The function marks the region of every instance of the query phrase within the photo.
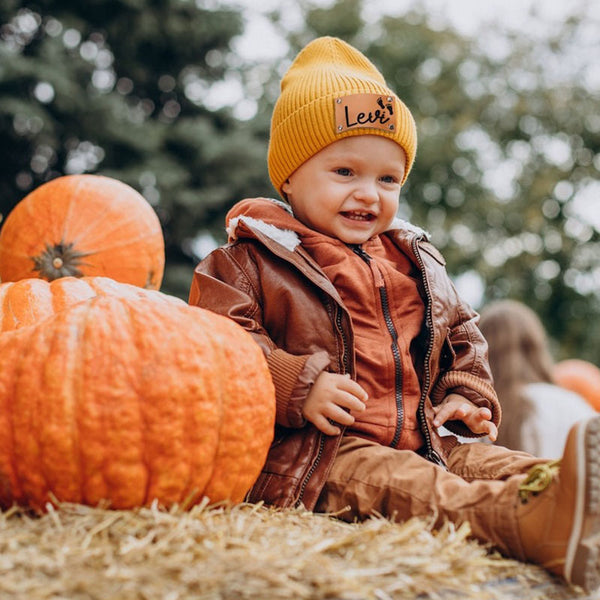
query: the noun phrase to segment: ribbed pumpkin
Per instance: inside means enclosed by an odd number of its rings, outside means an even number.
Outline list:
[[[233,321],[182,301],[175,303],[157,302],[150,298],[97,297],[79,303],[37,324],[0,334],[0,506],[5,508],[14,503],[42,511],[53,494],[58,500],[94,505],[106,499],[114,509],[126,509],[149,504],[155,499],[165,507],[191,499],[193,504],[206,495],[211,501],[241,501],[259,474],[273,435],[275,404],[274,389],[263,353],[248,333]]]
[[[136,298],[149,296],[157,301],[179,301],[174,297],[151,290],[146,290],[133,285],[118,282],[108,277],[63,277],[50,282],[40,279],[30,278],[12,282],[0,283],[0,332],[8,331],[36,323],[78,302],[97,296],[114,296],[130,298]]]
[[[0,230],[0,280],[4,282],[36,277],[50,281],[65,276],[106,276],[118,281],[156,290],[161,286],[164,269],[164,240],[159,220],[154,210],[141,194],[123,182],[104,176],[83,174],[59,177],[39,186],[18,203],[9,214]]]
[[[567,359],[557,363],[554,368],[554,377],[557,384],[577,393],[585,399],[596,411],[600,411],[600,367],[590,362],[580,359]]]

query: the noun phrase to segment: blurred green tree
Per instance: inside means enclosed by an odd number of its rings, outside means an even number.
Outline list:
[[[195,260],[189,243],[218,216],[220,225],[225,203],[241,195],[257,193],[264,185],[266,169],[263,158],[266,139],[257,136],[250,126],[232,117],[230,109],[211,106],[218,103],[219,84],[236,81],[236,65],[241,61],[230,53],[229,41],[243,29],[241,14],[233,9],[204,9],[191,0],[92,0],[84,3],[68,0],[5,1],[0,8],[0,214],[5,216],[25,194],[45,181],[62,174],[94,172],[120,179],[142,192],[159,214],[165,235],[167,267],[162,290],[186,298]]]

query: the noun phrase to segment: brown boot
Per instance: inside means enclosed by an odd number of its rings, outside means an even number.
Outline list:
[[[600,415],[578,423],[571,428],[566,442],[562,460],[534,466],[519,489],[520,502],[516,512],[525,559],[539,564],[551,572],[562,576],[567,582],[581,587],[588,593],[600,587]]]

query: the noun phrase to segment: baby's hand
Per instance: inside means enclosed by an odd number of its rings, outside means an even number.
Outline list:
[[[483,407],[478,407],[459,394],[451,393],[434,409],[436,415],[434,420],[434,424],[437,428],[450,420],[462,420],[473,433],[482,434],[486,434],[492,442],[496,440],[498,432],[495,424],[491,421],[492,415],[490,409]]]
[[[344,375],[326,372],[322,372],[317,378],[304,402],[303,409],[303,416],[326,435],[337,435],[341,432],[340,428],[330,422],[330,420],[345,426],[352,425],[356,419],[349,412],[354,411],[362,412],[365,408],[365,403],[367,399],[367,394],[360,385],[351,379],[348,375]]]

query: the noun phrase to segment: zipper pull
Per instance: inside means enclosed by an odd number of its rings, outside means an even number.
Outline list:
[[[359,245],[354,245],[356,246],[352,246],[352,250],[362,259],[367,263],[371,270],[373,277],[376,288],[381,288],[385,287],[385,283],[381,272],[374,259]]]
[[[372,258],[362,247],[361,245],[350,245],[352,251],[356,254],[368,264],[371,262]]]
[[[447,470],[447,466],[439,455],[435,450],[431,449],[425,454],[425,458],[429,461],[437,465],[442,467]]]

